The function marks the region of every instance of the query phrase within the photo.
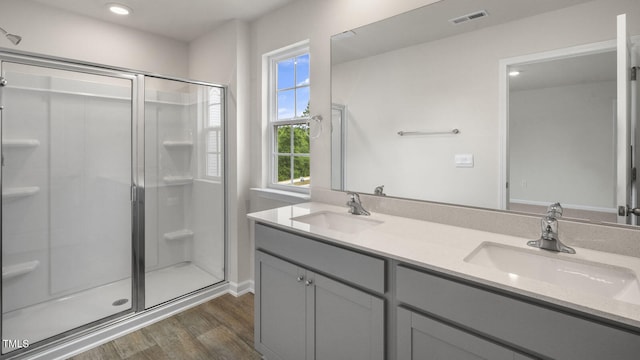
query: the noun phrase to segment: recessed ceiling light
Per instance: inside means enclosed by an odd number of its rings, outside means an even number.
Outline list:
[[[111,3],[107,4],[107,6],[112,13],[119,15],[129,15],[132,11],[130,8],[124,5],[115,3]]]
[[[508,74],[510,75],[508,76],[514,77],[520,75],[520,71],[514,70],[512,72],[511,70]]]

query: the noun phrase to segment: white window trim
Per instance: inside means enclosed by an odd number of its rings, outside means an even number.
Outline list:
[[[265,68],[268,72],[266,91],[267,93],[267,116],[266,120],[267,126],[267,139],[265,148],[268,159],[267,160],[268,167],[266,171],[267,175],[267,187],[269,188],[306,194],[310,194],[310,187],[303,187],[299,186],[278,184],[274,179],[277,179],[276,154],[276,148],[274,128],[274,124],[284,125],[297,124],[309,121],[309,118],[296,118],[288,120],[272,121],[272,119],[277,119],[278,112],[277,105],[277,92],[274,91],[277,71],[276,70],[278,61],[298,56],[306,53],[310,53],[309,42],[310,41],[306,40],[272,52],[264,56],[266,64]]]

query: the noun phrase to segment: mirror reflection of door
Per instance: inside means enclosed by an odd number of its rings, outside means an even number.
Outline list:
[[[509,201],[508,206],[511,210],[542,213],[548,204],[558,201],[562,203],[567,217],[592,219],[597,221],[616,222],[616,54],[615,49],[592,51],[582,54],[511,65],[509,71],[508,135],[509,139]]]

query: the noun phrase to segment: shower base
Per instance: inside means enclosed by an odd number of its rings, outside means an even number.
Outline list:
[[[22,340],[28,340],[29,345],[45,339],[131,308],[131,280],[127,278],[119,281],[46,302],[38,304],[3,314],[2,333],[3,339],[17,340],[22,344]],[[224,280],[208,273],[193,263],[186,262],[172,266],[152,271],[146,273],[145,282],[146,292],[145,303],[147,308],[151,307],[188,293],[223,281]],[[2,353],[17,349],[3,344]]]

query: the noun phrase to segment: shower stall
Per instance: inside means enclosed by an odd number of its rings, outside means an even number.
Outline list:
[[[18,54],[0,53],[0,80],[2,224],[1,240],[2,244],[2,357],[11,356],[145,311],[225,281],[225,87],[215,85]]]

